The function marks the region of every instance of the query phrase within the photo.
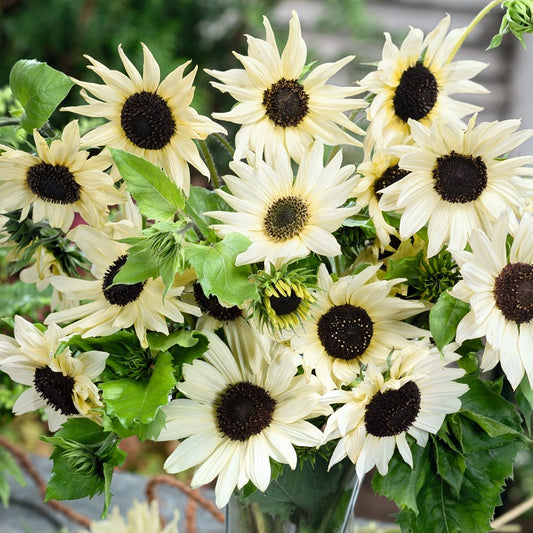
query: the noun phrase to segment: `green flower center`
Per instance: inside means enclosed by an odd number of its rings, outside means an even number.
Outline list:
[[[144,288],[144,282],[139,282],[132,284],[118,284],[112,285],[115,277],[126,262],[128,256],[125,254],[116,259],[113,264],[109,266],[104,276],[102,284],[102,289],[104,296],[110,304],[124,306],[138,299]]]
[[[495,280],[494,291],[496,306],[500,309],[507,320],[516,322],[518,324],[530,322],[533,318],[533,265],[520,262],[508,264],[505,266]]]
[[[420,389],[414,381],[409,381],[396,390],[388,390],[384,392],[377,392],[366,407],[364,420],[367,432],[376,437],[390,437],[406,432],[416,419],[420,410],[420,404],[421,398]]]
[[[121,126],[127,138],[137,147],[149,150],[160,150],[167,146],[176,131],[176,124],[171,109],[165,100],[156,93],[143,91],[132,94],[126,99],[121,111]]]
[[[37,197],[46,202],[56,203],[65,205],[77,202],[81,196],[81,186],[75,181],[74,176],[67,167],[60,165],[54,165],[42,162],[32,166],[27,170],[26,177],[28,187]]]
[[[262,104],[265,108],[267,117],[276,125],[284,128],[297,126],[309,112],[309,97],[304,88],[296,79],[289,80],[282,78],[264,91],[263,96]]]
[[[33,381],[35,389],[46,403],[55,410],[67,416],[80,414],[73,403],[72,395],[75,382],[73,377],[65,375],[61,372],[55,372],[47,366],[39,368],[36,368]]]
[[[252,436],[260,433],[269,426],[273,418],[276,402],[265,389],[249,382],[240,382],[229,387],[218,397],[216,413],[219,430],[232,440],[245,441]]]
[[[433,185],[435,190],[441,197],[445,201],[453,203],[466,203],[474,201],[479,197],[486,187],[488,182],[487,167],[480,156],[474,157],[470,155],[457,154],[454,150],[451,153],[437,158],[436,165],[433,170]]]
[[[269,206],[264,218],[264,227],[267,235],[277,241],[281,241],[289,239],[299,234],[304,227],[309,217],[308,205],[301,198],[294,196],[287,196],[276,200]]]
[[[324,314],[320,318],[317,325],[318,336],[324,348],[329,356],[349,361],[362,355],[369,346],[373,336],[373,322],[366,311],[362,308],[348,304],[343,304],[332,307]]]
[[[420,62],[415,65],[410,67],[403,72],[393,98],[393,105],[395,113],[402,121],[406,122],[411,118],[415,120],[420,120],[427,116],[435,106],[439,93],[438,83],[432,72]]]

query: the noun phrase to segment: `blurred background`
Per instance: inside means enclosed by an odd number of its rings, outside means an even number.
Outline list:
[[[264,38],[262,15],[270,19],[280,46],[285,44],[291,11],[297,9],[308,48],[308,61],[332,61],[353,53],[357,58],[335,77],[333,82],[344,85],[353,84],[371,70],[371,64],[381,58],[384,31],[390,32],[394,43],[400,44],[410,25],[429,32],[447,12],[452,16],[451,28],[466,26],[487,1],[481,0],[148,0],[141,2],[129,0],[0,0],[0,116],[6,116],[14,104],[7,89],[10,69],[18,59],[37,59],[75,78],[98,82],[102,81],[86,68],[88,61],[83,57],[86,53],[109,67],[124,71],[116,49],[120,42],[127,55],[141,69],[142,63],[141,40],[149,47],[161,67],[162,77],[187,60],[198,66],[194,107],[202,114],[227,110],[233,103],[231,98],[211,88],[203,67],[222,70],[241,67],[231,51],[246,53],[245,33]],[[490,95],[468,96],[465,100],[484,106],[480,120],[523,118],[523,127],[533,127],[533,107],[530,102],[533,82],[533,51],[524,49],[509,33],[498,48],[486,52],[492,36],[498,32],[503,11],[495,8],[470,35],[458,55],[458,59],[477,59],[491,64],[475,79],[490,89]],[[44,433],[42,423],[38,418],[25,417],[8,426],[15,391],[5,378],[0,378],[0,431],[30,451],[48,455],[48,446],[37,438]],[[4,255],[0,254],[0,298],[6,315],[17,313],[39,321],[48,295],[12,286]],[[166,445],[141,445],[138,441],[124,442],[130,454],[126,467],[130,471],[152,474],[160,473],[162,462],[169,452]],[[518,464],[515,479],[506,493],[503,510],[533,494],[533,460],[525,455]],[[387,521],[395,510],[393,504],[372,494],[368,475],[356,509],[359,516]],[[73,118],[66,113],[55,113],[51,124],[59,128]],[[65,103],[74,105],[82,102],[75,87]],[[521,146],[521,153],[533,153],[532,141]],[[359,154],[346,151],[346,158],[356,160]],[[533,40],[526,35],[526,44],[533,46]],[[533,525],[524,522],[526,530]]]

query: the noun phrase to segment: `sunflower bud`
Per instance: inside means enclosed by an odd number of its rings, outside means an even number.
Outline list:
[[[510,31],[517,37],[525,49],[525,43],[523,39],[523,34],[528,33],[533,33],[533,0],[507,0],[502,3],[502,7],[506,8],[507,10],[502,20],[501,26],[498,34],[494,36],[489,46],[489,49],[497,47],[501,43],[503,36]]]

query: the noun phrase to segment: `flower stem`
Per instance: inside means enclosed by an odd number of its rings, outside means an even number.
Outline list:
[[[216,139],[223,145],[231,156],[232,158],[233,156],[235,151],[232,145],[227,141],[225,137],[220,134],[214,132],[213,137]]]
[[[220,181],[213,158],[205,140],[199,140],[199,145],[203,156],[209,170],[211,180],[215,189],[220,188]]]
[[[478,13],[467,27],[465,31],[460,39],[452,50],[447,60],[447,63],[451,62],[464,42],[466,38],[482,19],[495,7],[500,4],[501,4],[501,0],[493,0]]]

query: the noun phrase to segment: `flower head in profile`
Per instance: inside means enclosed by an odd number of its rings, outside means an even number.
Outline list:
[[[235,211],[215,211],[205,213],[224,222],[211,226],[223,236],[236,231],[251,239],[251,244],[247,250],[237,256],[236,265],[240,265],[263,261],[277,267],[294,259],[306,257],[312,252],[327,256],[335,256],[341,253],[340,246],[332,234],[345,219],[357,211],[352,207],[341,207],[352,194],[355,178],[350,177],[354,170],[354,165],[341,166],[342,155],[340,151],[325,167],[323,161],[324,149],[322,143],[317,141],[307,149],[295,178],[288,155],[281,153],[271,162],[258,161],[252,165],[239,161],[233,161],[230,166],[237,176],[224,176],[231,193],[220,190],[216,191]]]
[[[17,398],[12,411],[17,415],[43,408],[48,417],[48,424],[51,431],[56,431],[68,417],[82,416],[98,420],[97,408],[102,407],[97,386],[93,382],[104,369],[108,353],[99,351],[90,351],[81,353],[73,357],[68,347],[60,348],[66,333],[58,326],[52,323],[45,332],[18,315],[15,318],[14,339],[5,335],[0,335],[0,370],[8,374],[13,381],[30,386]]]
[[[158,440],[184,439],[166,461],[164,467],[167,472],[175,473],[194,468],[191,484],[195,488],[217,479],[215,490],[217,506],[221,507],[226,504],[235,488],[241,488],[250,481],[260,490],[264,491],[270,483],[271,473],[270,458],[294,469],[298,461],[294,446],[317,446],[321,439],[322,431],[306,420],[328,412],[318,405],[322,388],[316,379],[297,374],[298,360],[288,348],[272,342],[267,336],[259,336],[248,326],[228,336],[228,345],[211,332],[205,332],[210,346],[202,359],[183,366],[184,381],[177,386],[184,397],[173,400],[162,409],[166,417],[166,426],[161,433]]]
[[[424,310],[422,303],[389,296],[393,287],[404,279],[378,280],[375,276],[381,265],[368,266],[356,275],[342,277],[334,283],[323,264],[319,269],[317,300],[308,319],[303,322],[303,332],[292,338],[291,345],[298,352],[303,354],[303,367],[308,376],[314,369],[318,378],[329,388],[351,383],[358,376],[362,365],[373,363],[378,367],[385,364],[388,355],[392,349],[405,345],[409,339],[426,335],[426,331],[402,321]]]
[[[69,297],[85,302],[72,308],[52,313],[46,318],[45,323],[68,323],[64,330],[69,334],[80,334],[84,337],[110,335],[124,328],[133,326],[143,349],[148,346],[146,335],[148,330],[169,334],[166,317],[178,323],[184,323],[184,313],[200,316],[199,308],[178,299],[184,289],[184,285],[174,284],[165,294],[165,285],[160,277],[131,284],[113,283],[114,279],[127,259],[129,245],[111,239],[102,232],[88,226],[78,226],[69,234],[92,264],[91,272],[95,279],[80,279],[64,276],[54,276],[49,280],[55,288]]]
[[[80,530],[79,533],[178,533],[178,529],[177,525],[179,517],[177,511],[174,512],[173,520],[162,527],[159,512],[159,506],[156,498],[149,503],[135,500],[132,507],[128,510],[126,520],[121,516],[119,508],[116,505],[108,519],[97,521],[92,521],[90,525],[90,530]]]
[[[90,56],[86,56],[91,64],[88,68],[94,71],[105,83],[99,84],[74,80],[82,88],[81,95],[88,104],[61,109],[91,117],[101,117],[109,120],[83,136],[82,143],[86,146],[106,146],[121,149],[142,157],[163,168],[173,181],[188,195],[190,184],[189,163],[205,176],[209,176],[209,171],[200,156],[194,139],[205,140],[209,134],[217,132],[225,133],[225,129],[208,118],[200,115],[190,106],[194,93],[193,81],[196,73],[196,68],[184,77],[184,72],[190,62],[186,62],[171,72],[164,80],[160,81],[160,68],[148,47],[142,44],[144,60],[142,76],[119,45],[118,51],[127,75],[107,67]]]
[[[370,217],[374,224],[380,248],[383,251],[390,243],[391,235],[398,236],[397,230],[386,221],[382,211],[379,207],[379,200],[381,197],[381,190],[406,176],[408,172],[398,166],[398,158],[381,151],[376,151],[371,158],[364,161],[357,167],[357,172],[361,177],[357,183],[354,192],[356,199],[356,206],[361,209],[367,207]]]
[[[522,176],[533,176],[533,168],[522,165],[533,163],[533,156],[527,156],[503,158],[504,154],[514,149],[533,135],[533,130],[517,131],[521,121],[513,120],[486,122],[475,125],[475,115],[465,128],[452,123],[437,120],[429,127],[417,122],[411,121],[412,134],[416,144],[390,148],[391,152],[400,157],[399,166],[410,172],[404,178],[383,189],[379,205],[385,211],[397,210],[401,212],[400,235],[404,239],[414,234],[427,223],[428,246],[427,257],[435,256],[445,244],[456,250],[463,250],[474,227],[487,231],[505,209],[519,210],[533,194],[533,181]]]
[[[75,214],[79,213],[86,222],[96,227],[100,227],[105,223],[109,205],[121,203],[126,199],[115,188],[111,177],[105,171],[113,164],[111,159],[106,152],[89,157],[89,152],[80,150],[80,136],[77,121],[72,121],[63,130],[61,139],[55,140],[49,145],[36,129],[33,135],[37,151],[36,155],[20,150],[16,150],[3,146],[4,151],[0,157],[0,212],[7,212],[21,209],[21,220],[27,217],[32,207],[32,219],[36,222],[47,219],[51,226],[67,231],[72,224]]]
[[[399,48],[393,44],[389,33],[385,33],[385,42],[381,59],[376,70],[368,74],[359,82],[360,86],[375,95],[366,113],[370,123],[365,139],[365,144],[369,147],[375,146],[379,148],[406,142],[410,133],[410,118],[428,126],[437,118],[443,118],[455,124],[461,124],[461,118],[481,109],[480,107],[453,99],[449,96],[455,93],[488,93],[486,88],[470,80],[488,65],[475,60],[450,61],[467,28],[458,28],[448,32],[450,18],[447,14],[435,28],[424,37],[423,31],[415,27],[411,29]]]
[[[263,18],[266,35],[266,41],[248,36],[248,55],[234,54],[245,68],[226,71],[205,70],[222,83],[212,82],[213,86],[231,95],[239,102],[231,111],[213,114],[215,118],[230,121],[241,125],[235,140],[236,146],[235,159],[243,159],[251,149],[261,157],[264,152],[270,156],[281,148],[289,153],[299,163],[307,146],[316,138],[328,145],[346,144],[361,146],[360,142],[347,132],[352,132],[360,135],[365,133],[345,115],[346,111],[364,108],[366,104],[364,100],[348,98],[362,92],[358,87],[337,87],[326,83],[330,78],[354,58],[349,56],[333,63],[327,63],[314,68],[305,75],[307,48],[301,34],[300,23],[297,14],[293,10],[286,46],[280,55],[271,26],[267,18]]]
[[[496,222],[489,235],[478,229],[473,231],[470,240],[471,251],[451,251],[459,265],[463,279],[450,291],[452,295],[470,304],[471,309],[458,325],[456,336],[458,343],[470,338],[487,337],[480,368],[490,371],[498,362],[514,390],[519,384],[526,373],[532,387],[533,383],[533,214],[524,214],[516,230],[510,230],[509,217],[506,213]],[[509,232],[513,234],[514,240],[507,253],[507,241]]]
[[[432,348],[423,340],[412,343],[392,356],[392,362],[387,378],[372,362],[367,366],[362,382],[350,390],[332,390],[323,397],[325,402],[343,405],[329,416],[325,431],[325,440],[340,439],[330,459],[330,467],[348,456],[355,465],[357,474],[360,479],[375,466],[381,475],[387,475],[389,462],[396,448],[406,463],[413,467],[412,453],[406,438],[407,433],[413,437],[419,446],[425,447],[430,433],[436,434],[444,422],[445,415],[459,411],[461,404],[459,397],[468,390],[468,385],[453,381],[465,374],[463,369],[448,366],[459,357],[450,346],[444,348],[445,354],[443,358],[436,348]]]

